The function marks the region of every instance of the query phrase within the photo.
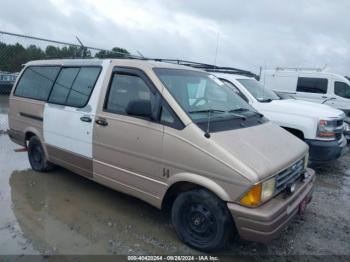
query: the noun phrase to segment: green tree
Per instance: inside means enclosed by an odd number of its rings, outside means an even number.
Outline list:
[[[52,45],[48,45],[44,50],[39,46],[35,45],[30,45],[26,47],[18,43],[14,44],[7,44],[0,41],[0,71],[17,72],[21,70],[23,64],[27,63],[28,61],[46,59],[61,59],[88,58],[92,58],[91,51],[87,48],[76,46],[65,46],[61,47]],[[117,47],[115,47],[110,51],[100,51],[93,57],[100,58],[121,58],[126,56],[129,52],[125,49]]]
[[[100,58],[123,58],[127,57],[127,55],[131,54],[125,49],[123,48],[115,47],[110,51],[104,50],[102,50],[95,54],[95,57]]]

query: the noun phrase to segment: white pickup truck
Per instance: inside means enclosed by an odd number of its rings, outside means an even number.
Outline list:
[[[345,113],[341,111],[326,105],[292,99],[283,99],[270,89],[266,88],[260,83],[253,78],[230,73],[221,73],[213,72],[213,74],[228,85],[235,92],[251,105],[258,111],[263,114],[269,119],[292,133],[307,143],[310,148],[310,161],[315,164],[335,160],[344,154],[348,150],[346,146],[347,142],[343,134]]]
[[[275,69],[262,70],[261,72],[260,81],[264,86],[275,91],[278,95],[290,95],[299,100],[303,100],[317,103],[326,104],[330,106],[344,111],[346,115],[345,122],[347,122],[344,133],[350,143],[350,81],[346,78],[338,74],[327,72],[322,69],[302,68],[284,68],[280,67]]]

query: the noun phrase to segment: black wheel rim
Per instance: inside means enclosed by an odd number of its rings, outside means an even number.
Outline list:
[[[42,155],[43,157],[42,151],[42,147],[41,149],[40,145],[35,145],[30,148],[29,155],[30,162],[34,170],[35,169],[40,169],[43,160]]]
[[[182,216],[182,224],[187,236],[188,236],[192,243],[199,245],[204,245],[210,242],[215,238],[217,231],[217,222],[215,216],[207,206],[201,203],[190,202],[186,204],[181,216]]]

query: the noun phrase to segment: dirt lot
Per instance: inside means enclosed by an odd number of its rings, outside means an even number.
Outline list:
[[[198,254],[198,252],[187,247],[178,240],[166,215],[141,201],[113,191],[63,169],[58,169],[49,173],[37,173],[30,170],[26,153],[16,153],[12,150],[18,147],[10,141],[6,135],[0,135],[0,254],[191,254]],[[296,220],[284,231],[280,238],[267,245],[241,241],[233,242],[226,254],[265,255],[308,254],[350,254],[350,154],[348,154],[330,166],[318,169],[313,201],[309,206],[304,217]]]

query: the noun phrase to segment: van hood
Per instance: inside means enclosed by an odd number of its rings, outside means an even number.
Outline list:
[[[230,157],[232,166],[240,166],[244,165],[245,169],[250,169],[251,172],[242,175],[253,182],[259,181],[265,178],[275,174],[283,170],[291,165],[298,160],[305,156],[308,150],[308,145],[293,135],[269,121],[269,122],[252,127],[220,132],[212,133],[210,139],[225,151]]]
[[[262,103],[260,102],[252,104],[254,107],[256,109],[262,113],[265,111],[272,112],[276,112],[286,114],[290,114],[297,115],[314,117],[319,119],[323,119],[327,120],[333,118],[344,118],[345,114],[341,111],[337,109],[331,107],[327,105],[316,103],[299,100],[290,99],[274,100],[270,102],[266,103]]]

